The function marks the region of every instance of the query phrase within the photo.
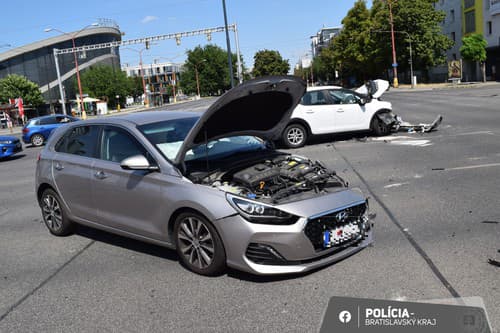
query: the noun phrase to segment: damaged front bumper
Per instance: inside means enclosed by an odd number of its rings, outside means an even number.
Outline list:
[[[401,117],[396,115],[391,112],[386,112],[377,114],[376,117],[381,121],[387,126],[390,127],[391,131],[396,132],[401,131],[408,132],[413,133],[411,132],[425,133],[430,132],[436,130],[441,123],[443,119],[443,115],[439,115],[430,123],[424,123],[414,124],[404,121]]]
[[[339,261],[361,250],[372,242],[372,222],[368,217],[368,208],[364,200],[336,210],[300,219],[292,225],[273,225],[252,223],[247,221],[239,215],[235,215],[219,220],[215,224],[220,232],[225,247],[228,266],[244,271],[259,275],[302,273]],[[354,216],[359,211],[353,208],[364,205],[365,209],[362,216]],[[353,222],[357,224],[358,232],[351,234]],[[346,226],[345,238],[334,235],[342,234],[342,226]],[[353,215],[351,219],[346,212]]]

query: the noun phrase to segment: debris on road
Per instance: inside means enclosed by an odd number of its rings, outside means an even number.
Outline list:
[[[488,263],[494,266],[499,267],[500,267],[500,262],[496,260],[492,259],[488,259]]]
[[[422,123],[418,124],[418,125],[403,121],[401,117],[396,116],[395,131],[404,131],[410,133],[414,133],[416,132],[421,133],[425,133],[430,132],[436,130],[441,123],[443,119],[443,115],[438,115],[433,122],[428,124]]]

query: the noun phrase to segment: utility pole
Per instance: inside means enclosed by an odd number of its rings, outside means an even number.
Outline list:
[[[231,53],[230,42],[228,26],[227,20],[226,7],[225,0],[222,0],[223,6],[224,18],[225,26],[226,38],[228,57],[228,62],[230,79],[231,87],[232,89],[234,86],[233,70],[232,65],[232,57]]]
[[[394,88],[398,88],[397,67],[398,66],[396,56],[395,42],[394,31],[393,19],[392,8],[392,1],[394,0],[387,0],[389,8],[390,22],[391,33],[392,49],[392,53],[393,61],[392,65],[393,69],[393,76],[394,76],[393,80],[393,84]]]

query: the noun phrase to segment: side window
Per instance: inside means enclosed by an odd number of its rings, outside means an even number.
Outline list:
[[[70,118],[67,116],[57,116],[56,118],[56,122],[59,123],[66,123],[71,122],[71,118]]]
[[[343,94],[338,90],[329,90],[328,93],[333,102],[333,104],[342,104],[342,102]]]
[[[104,160],[116,162],[120,162],[126,158],[136,155],[142,155],[148,157],[145,148],[141,145],[138,142],[131,134],[122,129],[114,127],[106,127],[103,132],[101,145],[100,158]]]
[[[329,103],[325,96],[323,91],[310,91],[312,92],[308,92],[302,97],[301,104],[304,105],[322,105],[329,104]]]
[[[56,123],[56,118],[54,117],[46,117],[48,118],[43,118],[39,120],[39,124],[41,125],[45,125],[54,124]]]
[[[79,126],[71,129],[63,136],[55,146],[55,150],[58,152],[71,154],[88,157],[96,157],[97,144],[99,131],[97,126]]]
[[[354,92],[349,90],[340,89],[338,90],[333,90],[329,91],[331,97],[337,101],[339,101],[334,104],[354,104],[358,103],[358,98]]]

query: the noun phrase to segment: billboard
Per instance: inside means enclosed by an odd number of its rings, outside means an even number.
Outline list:
[[[453,60],[448,62],[448,78],[451,79],[461,79],[462,77],[462,61],[460,60]]]

